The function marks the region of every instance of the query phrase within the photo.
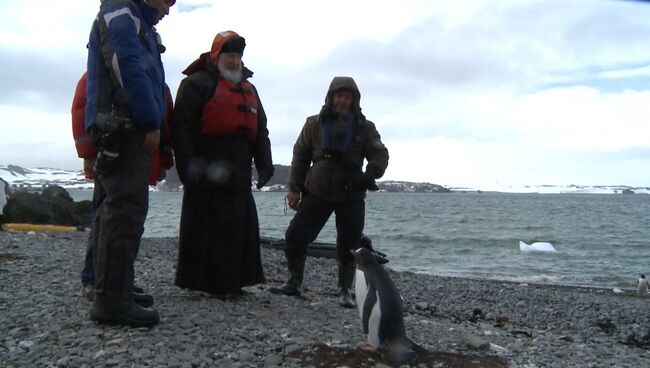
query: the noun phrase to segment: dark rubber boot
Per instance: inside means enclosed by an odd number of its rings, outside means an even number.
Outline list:
[[[137,304],[142,307],[149,307],[153,306],[154,302],[154,297],[148,294],[140,293],[134,291],[133,294],[133,301]]]
[[[306,256],[304,256],[294,259],[287,259],[289,274],[289,278],[280,288],[273,287],[269,290],[273,293],[278,294],[282,294],[292,296],[297,296],[301,294],[300,290],[303,282],[305,262],[306,260]]]
[[[346,308],[354,308],[357,306],[354,298],[352,294],[352,283],[353,283],[356,271],[354,263],[343,264],[339,263],[338,270],[338,279],[339,301],[339,305],[340,305]]]
[[[159,315],[157,311],[152,309],[142,307],[134,302],[129,303],[126,309],[118,311],[107,308],[96,300],[95,301],[90,313],[91,319],[99,323],[113,325],[127,325],[133,327],[151,327],[159,322]]]

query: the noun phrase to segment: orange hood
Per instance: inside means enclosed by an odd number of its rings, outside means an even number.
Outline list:
[[[214,65],[215,65],[222,50],[225,44],[236,39],[238,42],[234,47],[239,51],[243,53],[243,50],[245,46],[245,41],[243,37],[239,36],[236,32],[228,30],[228,31],[219,32],[213,40],[210,52],[207,52],[200,55],[198,59],[191,63],[183,72],[183,74],[190,75],[199,70],[203,69],[208,60]]]

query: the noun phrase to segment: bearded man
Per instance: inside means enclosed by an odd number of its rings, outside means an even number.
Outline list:
[[[252,165],[254,161],[258,176],[257,187],[261,188],[271,177],[274,172],[266,116],[256,89],[248,80],[254,74],[243,66],[242,58],[246,40],[231,30],[216,34],[210,52],[204,53],[183,72],[187,76],[180,84],[170,122],[178,173],[184,189],[180,227],[180,238],[176,286],[218,295],[242,293],[240,288],[264,282],[260,252],[258,219],[251,187]]]
[[[374,180],[383,175],[387,167],[389,155],[374,124],[361,113],[359,89],[352,77],[334,77],[325,98],[325,103],[318,115],[308,117],[294,146],[289,181],[289,191],[286,197],[289,206],[297,211],[285,232],[286,246],[285,253],[289,274],[288,280],[280,287],[271,288],[271,292],[289,295],[300,295],[308,244],[315,240],[332,213],[336,215],[339,305],[349,308],[356,307],[351,291],[355,274],[354,257],[350,251],[360,246],[364,226],[366,190],[378,190]],[[367,163],[363,172],[364,159]]]

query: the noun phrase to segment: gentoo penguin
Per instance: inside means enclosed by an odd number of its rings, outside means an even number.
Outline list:
[[[647,296],[647,294],[649,283],[648,279],[645,278],[645,274],[641,274],[639,279],[638,280],[637,285],[637,289],[638,295],[643,296]]]
[[[357,304],[364,332],[368,335],[368,341],[372,349],[388,349],[391,359],[399,363],[405,362],[412,358],[414,354],[425,350],[410,340],[406,335],[404,324],[401,297],[394,284],[383,267],[378,262],[377,258],[369,249],[361,247],[355,252],[356,264],[357,268],[356,273],[355,289]]]

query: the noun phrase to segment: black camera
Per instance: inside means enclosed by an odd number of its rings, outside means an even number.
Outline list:
[[[99,175],[105,176],[115,172],[119,161],[122,136],[122,131],[131,123],[128,118],[118,117],[111,113],[97,113],[96,125],[100,132],[98,147],[98,156],[96,161],[94,170]]]

